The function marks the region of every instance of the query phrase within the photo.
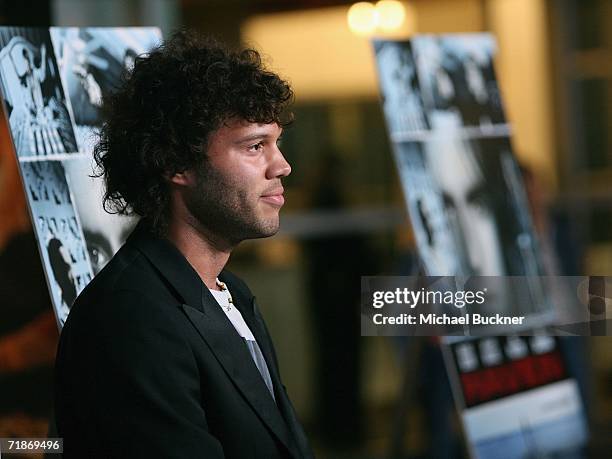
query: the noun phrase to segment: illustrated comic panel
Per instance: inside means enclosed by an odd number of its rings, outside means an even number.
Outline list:
[[[456,123],[465,128],[483,132],[493,132],[507,129],[500,93],[494,70],[494,58],[496,51],[496,42],[491,34],[453,34],[437,36],[427,35],[415,37],[411,42],[427,117],[430,121],[432,129],[443,129],[447,123]]]
[[[407,41],[384,41],[378,40],[373,42],[381,92],[381,98],[389,132],[392,140],[417,138],[419,134],[430,129],[427,117],[418,81],[418,75],[411,43]]]
[[[79,151],[90,154],[96,139],[95,133],[101,124],[101,110],[103,97],[117,87],[124,75],[132,69],[137,56],[145,54],[161,43],[161,32],[156,28],[54,28],[50,31],[61,74],[72,108]]]
[[[52,300],[59,323],[63,324],[77,295],[89,283],[93,276],[82,231],[61,161],[45,160],[23,162],[21,166],[24,185],[29,204]]]
[[[69,109],[61,82],[58,66],[48,29],[10,27],[0,27],[0,87],[5,104],[11,132],[18,158],[36,157],[53,158],[77,152],[77,145],[70,117]]]
[[[394,144],[394,153],[401,183],[411,222],[417,243],[421,260],[427,274],[439,276],[453,275],[462,271],[461,261],[462,257],[460,252],[462,247],[459,240],[455,238],[447,216],[442,192],[428,168],[424,142],[413,141]]]

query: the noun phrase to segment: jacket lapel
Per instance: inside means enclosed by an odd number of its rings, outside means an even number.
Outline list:
[[[284,420],[291,431],[292,436],[297,443],[298,449],[305,454],[294,453],[297,457],[311,457],[312,455],[305,435],[296,417],[293,409],[280,378],[276,356],[265,324],[256,304],[255,297],[235,284],[222,273],[219,278],[227,284],[229,289],[232,294],[236,306],[240,311],[244,319],[259,345],[268,367],[274,388],[276,402]]]
[[[261,348],[270,369],[271,376],[275,389],[276,400],[280,410],[290,429],[294,438],[298,445],[299,450],[303,453],[303,457],[313,457],[311,450],[304,432],[301,425],[296,417],[295,412],[290,402],[284,387],[281,381],[276,359],[268,332],[262,317],[256,303],[254,296],[251,301],[253,314],[256,325],[250,329],[255,330],[260,334],[255,336]]]
[[[205,312],[190,305],[182,304],[183,309],[192,323],[236,386],[262,420],[286,447],[295,454],[291,434],[267,388],[243,340],[236,332],[232,325],[216,302],[208,290],[207,293],[211,299],[205,298]]]
[[[229,377],[261,419],[295,457],[300,457],[292,440],[292,436],[266,386],[244,342],[198,275],[181,253],[171,242],[156,237],[147,232],[140,223],[129,238],[147,258],[162,277],[168,281],[170,287],[183,304],[181,306],[190,321],[207,344]],[[275,365],[271,363],[267,342],[261,335],[258,325],[251,320],[253,314],[244,308],[245,298],[228,283],[229,288],[240,311],[259,344],[268,364],[277,394],[279,383]]]

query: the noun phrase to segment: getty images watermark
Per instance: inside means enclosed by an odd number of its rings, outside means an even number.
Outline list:
[[[361,277],[361,331],[363,336],[476,336],[518,334],[524,335],[535,334],[601,336],[612,334],[612,278],[600,276],[521,276],[420,277]]]

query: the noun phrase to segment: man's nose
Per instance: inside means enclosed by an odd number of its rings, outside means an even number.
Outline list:
[[[275,147],[272,156],[267,172],[266,178],[270,179],[286,177],[291,173],[291,167],[278,147]]]

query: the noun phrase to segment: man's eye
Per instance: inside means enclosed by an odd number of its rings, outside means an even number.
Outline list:
[[[262,150],[264,145],[263,141],[261,141],[256,144],[252,145],[248,147],[249,150],[257,152]]]
[[[87,247],[89,252],[90,260],[93,266],[94,272],[97,274],[106,264],[110,258],[110,254],[107,254],[105,250],[94,244],[89,244]]]

